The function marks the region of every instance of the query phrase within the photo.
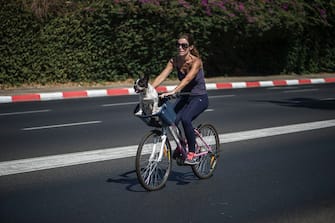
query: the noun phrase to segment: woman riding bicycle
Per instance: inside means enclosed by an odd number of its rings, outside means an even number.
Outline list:
[[[158,87],[168,76],[175,68],[178,74],[179,84],[172,91],[162,94],[162,97],[173,95],[180,92],[183,93],[187,93],[178,98],[174,108],[177,115],[175,123],[177,125],[181,121],[183,127],[189,150],[187,157],[184,163],[190,165],[194,165],[198,162],[194,159],[195,149],[195,138],[196,138],[192,121],[200,115],[208,106],[208,98],[205,81],[202,61],[198,52],[194,44],[193,38],[188,34],[183,34],[179,36],[176,44],[177,50],[177,55],[169,60],[165,68],[155,79],[152,84],[153,87]]]

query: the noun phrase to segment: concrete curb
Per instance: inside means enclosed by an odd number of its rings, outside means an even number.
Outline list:
[[[129,88],[117,88],[84,90],[70,91],[58,92],[36,93],[19,94],[10,96],[0,96],[0,103],[12,103],[16,102],[39,101],[58,100],[76,98],[88,98],[109,96],[132,95],[136,94],[132,88],[128,87]],[[290,80],[282,80],[260,81],[233,82],[207,83],[206,86],[208,90],[230,89],[243,88],[269,87],[280,86],[303,85],[310,84],[314,84],[335,83],[335,77],[329,77],[325,78],[309,78]],[[156,89],[160,92],[171,91],[177,85],[169,85],[167,86],[161,86]]]

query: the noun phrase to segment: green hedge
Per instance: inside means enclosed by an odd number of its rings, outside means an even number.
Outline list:
[[[204,62],[207,76],[255,74],[328,72],[335,72],[335,46],[334,39],[335,1],[269,0],[250,1],[216,0],[189,1],[141,0],[137,1],[125,0],[76,1],[54,0],[10,0],[3,3],[1,8],[0,43],[1,56],[0,61],[0,85],[18,85],[26,83],[75,82],[92,82],[123,80],[129,78],[136,78],[139,74],[148,73],[156,76],[176,51],[174,47],[175,39],[180,32],[189,32],[193,34]]]

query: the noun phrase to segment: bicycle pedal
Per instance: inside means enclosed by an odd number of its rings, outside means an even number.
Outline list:
[[[177,157],[176,160],[177,165],[180,166],[184,166],[184,159],[181,158],[183,157]]]

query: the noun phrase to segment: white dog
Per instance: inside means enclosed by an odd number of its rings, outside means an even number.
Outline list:
[[[149,78],[146,74],[144,77],[139,79],[135,81],[134,88],[135,92],[140,94],[139,95],[140,102],[139,105],[139,111],[134,115],[151,115],[156,113],[160,111],[160,109],[158,105],[159,100],[157,91],[155,89],[152,85],[147,82],[149,82]]]

